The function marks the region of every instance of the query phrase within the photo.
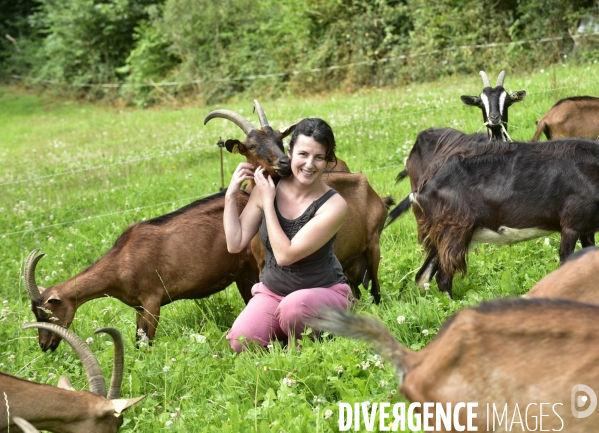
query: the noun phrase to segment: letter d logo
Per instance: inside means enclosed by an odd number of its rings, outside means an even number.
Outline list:
[[[591,415],[595,410],[597,406],[597,397],[595,393],[591,388],[587,386],[582,384],[578,384],[573,387],[571,393],[571,408],[573,416],[577,418],[585,418]],[[576,397],[577,392],[583,392],[587,394],[590,399],[590,404],[588,408],[584,411],[580,411],[576,408],[582,407],[586,404],[587,400],[587,396],[580,396]]]

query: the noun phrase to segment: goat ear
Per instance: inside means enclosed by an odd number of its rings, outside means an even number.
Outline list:
[[[480,98],[476,96],[472,96],[462,95],[460,98],[461,100],[464,104],[479,107],[481,106],[481,102]]]
[[[510,102],[511,104],[522,101],[525,97],[526,96],[526,92],[525,90],[522,90],[514,92],[510,95]]]
[[[40,293],[40,294],[44,292],[44,291],[48,289],[42,286],[38,286],[38,290]]]
[[[52,294],[47,300],[46,302],[51,303],[59,303],[61,301],[60,297],[56,294]]]
[[[72,385],[70,380],[67,376],[63,375],[62,374],[59,379],[57,386],[59,388],[71,391],[75,391],[75,390]]]
[[[226,140],[225,145],[226,149],[231,153],[236,154],[240,153],[239,149],[239,145],[242,144],[239,140],[235,139],[228,139],[230,140]]]
[[[284,138],[290,134],[294,131],[296,127],[299,122],[296,122],[283,128],[279,131],[281,135],[281,138]]]
[[[126,399],[119,399],[109,400],[112,405],[112,411],[115,416],[119,416],[125,410],[138,402],[144,398],[145,398],[145,394],[144,396],[134,398]]]

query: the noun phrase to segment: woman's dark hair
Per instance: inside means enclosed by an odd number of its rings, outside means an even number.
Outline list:
[[[317,142],[324,146],[326,150],[325,159],[328,162],[336,162],[337,160],[335,153],[336,145],[334,134],[331,127],[323,120],[319,118],[307,118],[300,121],[293,132],[289,146],[290,153],[292,153],[294,145],[299,135],[311,137]]]

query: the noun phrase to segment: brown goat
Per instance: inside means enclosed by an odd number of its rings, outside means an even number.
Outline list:
[[[70,326],[78,308],[87,301],[106,296],[113,297],[136,309],[138,336],[142,331],[149,339],[153,339],[159,319],[161,306],[180,299],[193,299],[206,297],[224,289],[235,281],[246,303],[251,297],[250,290],[258,277],[258,270],[249,246],[243,253],[231,254],[226,249],[222,219],[224,204],[224,191],[192,203],[172,213],[132,225],[121,234],[111,249],[95,263],[74,277],[47,289],[37,286],[35,279],[35,266],[42,255],[36,256],[38,249],[32,252],[26,262],[25,269],[26,287],[32,302],[32,310],[39,322],[52,321],[66,327]],[[59,335],[39,330],[39,343],[42,350],[55,350],[60,342]],[[239,213],[246,206],[248,194],[238,194],[238,207]]]
[[[0,405],[0,433],[18,430],[16,417],[24,418],[36,428],[57,433],[116,433],[123,422],[121,413],[143,398],[118,399],[123,376],[123,366],[124,356],[122,339],[119,332],[113,328],[102,328],[95,332],[107,332],[113,338],[115,350],[113,372],[110,391],[107,395],[101,369],[95,357],[85,342],[70,331],[58,325],[47,323],[34,323],[22,326],[25,328],[42,328],[49,332],[56,332],[70,344],[81,359],[90,384],[90,391],[75,391],[72,387],[70,381],[66,376],[62,376],[57,387],[28,381],[0,372],[0,389],[6,402]]]
[[[597,283],[597,274],[599,270],[599,247],[586,247],[569,256],[565,263],[557,269],[547,275],[534,285],[532,289],[523,297],[528,298],[560,298],[575,301],[599,305],[599,286]]]
[[[35,251],[26,262],[26,287],[32,302],[32,309],[39,322],[53,321],[66,327],[70,325],[79,306],[92,299],[108,296],[118,299],[137,310],[137,338],[145,336],[153,340],[158,323],[161,306],[176,300],[203,298],[222,290],[235,281],[245,302],[251,298],[250,288],[258,279],[258,270],[250,248],[238,254],[231,254],[227,251],[222,220],[224,205],[224,191],[192,203],[172,213],[130,226],[117,240],[112,248],[98,261],[76,276],[56,286],[46,289],[37,286],[35,279],[35,265],[41,256],[35,257]],[[261,123],[261,129],[256,129],[247,119],[229,110],[215,110],[207,116],[204,123],[218,116],[233,121],[246,133],[245,141],[230,139],[224,145],[230,152],[243,154],[250,163],[263,166],[268,174],[274,177],[290,175],[291,171],[288,157],[283,152],[282,138],[291,133],[296,125],[291,125],[281,131],[274,131],[269,125],[264,112],[257,100],[253,102]],[[60,341],[60,337],[40,329],[39,342],[42,350],[55,350]],[[247,204],[247,194],[238,194],[238,212]]]
[[[543,132],[548,140],[554,139],[574,137],[581,138],[586,138],[595,140],[599,138],[599,98],[588,96],[580,96],[561,99],[537,122],[537,129],[531,141],[539,141]]]
[[[349,168],[345,162],[339,159],[336,163],[327,164],[327,170],[331,170],[323,176],[323,180],[341,194],[349,205],[349,213],[335,241],[335,251],[356,297],[360,297],[359,285],[362,284],[367,290],[372,279],[371,292],[376,303],[380,303],[380,287],[378,281],[378,268],[380,260],[380,236],[388,209],[393,203],[393,199],[389,197],[383,199],[376,194],[364,176],[360,174],[349,174]],[[252,132],[244,122],[248,122],[242,116],[229,110],[215,110],[207,116],[204,123],[215,117],[221,117],[232,121],[243,129],[248,136],[246,143],[253,143],[249,146],[236,140],[227,140],[225,147],[232,153],[238,152],[245,156],[249,162],[255,166],[276,163],[278,170],[267,173],[276,178],[291,175],[289,157],[284,152],[282,137],[294,131],[296,123],[284,128],[284,133],[272,131],[264,113],[258,102],[254,100],[259,116],[263,133],[258,139],[250,138]],[[264,267],[265,254],[258,235],[250,242],[260,270]],[[249,181],[244,191],[251,191],[254,183]]]
[[[372,188],[363,174],[355,173],[330,172],[324,174],[322,178],[325,183],[337,191],[346,201],[348,205],[348,212],[344,222],[338,233],[334,243],[334,251],[342,266],[353,293],[359,300],[360,296],[360,283],[367,291],[372,280],[372,286],[370,290],[376,304],[380,303],[380,286],[378,280],[378,269],[380,261],[380,235],[385,223],[388,208],[394,203],[391,197],[381,198]],[[258,264],[259,270],[263,269],[266,260],[264,247],[258,235],[252,239],[251,248]]]
[[[460,402],[477,403],[473,425],[479,431],[534,431],[542,423],[540,431],[563,431],[581,433],[591,433],[597,431],[597,417],[579,417],[573,415],[573,411],[592,409],[593,399],[582,408],[574,402],[577,387],[581,384],[599,389],[599,307],[570,301],[541,299],[510,299],[481,304],[477,307],[463,309],[448,319],[431,343],[419,352],[413,352],[398,342],[385,325],[377,319],[353,315],[344,311],[325,311],[310,324],[316,329],[371,342],[380,353],[394,364],[401,379],[400,391],[412,402],[441,404],[444,410],[449,402],[452,409]],[[459,425],[466,426],[466,410],[460,410]],[[447,428],[434,431],[464,431],[456,428],[455,423]],[[431,425],[438,419],[434,405]]]

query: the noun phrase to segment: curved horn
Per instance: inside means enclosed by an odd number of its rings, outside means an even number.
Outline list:
[[[505,70],[502,70],[499,75],[498,77],[496,86],[499,87],[499,86],[503,87],[504,83],[504,81],[506,74]]]
[[[93,334],[105,333],[111,336],[114,343],[114,351],[113,368],[108,395],[107,398],[111,400],[118,399],[120,395],[120,391],[123,379],[124,365],[124,346],[122,337],[119,331],[115,328],[110,327],[106,327],[95,330]]]
[[[484,71],[481,70],[479,73],[483,81],[484,87],[491,87],[490,85],[490,81],[487,75]]]
[[[251,123],[251,122],[239,114],[227,109],[218,109],[220,110],[215,110],[208,114],[204,121],[204,125],[210,120],[214,118],[223,118],[231,121],[241,128],[246,135],[252,130],[255,129]]]
[[[55,324],[42,322],[34,322],[36,323],[23,324],[22,329],[35,328],[41,328],[52,332],[64,339],[74,350],[80,358],[86,372],[91,392],[106,398],[106,388],[104,378],[98,362],[88,345],[78,336],[71,331],[61,326]]]
[[[25,286],[30,298],[34,303],[38,303],[41,299],[41,295],[38,288],[35,277],[35,269],[38,262],[45,254],[36,255],[40,250],[39,248],[32,251],[27,258],[25,262],[24,271]]]
[[[260,122],[262,128],[271,126],[268,123],[265,113],[260,104],[257,100],[254,100],[254,107],[258,114]]]
[[[39,433],[39,431],[30,423],[24,419],[17,416],[16,415],[13,419],[14,423],[25,433]]]

